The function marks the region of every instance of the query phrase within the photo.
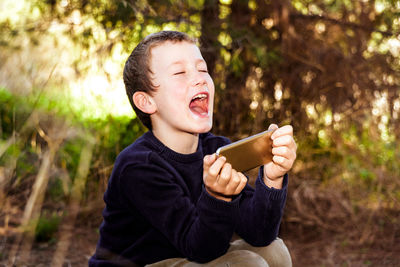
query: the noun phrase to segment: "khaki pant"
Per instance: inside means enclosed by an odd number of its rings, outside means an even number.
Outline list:
[[[269,245],[265,247],[253,247],[241,239],[232,242],[230,247],[227,253],[216,259],[205,264],[201,264],[189,261],[183,258],[172,258],[148,265],[145,267],[224,267],[258,267],[262,266],[267,267],[292,267],[292,261],[288,250],[282,239],[278,238]]]

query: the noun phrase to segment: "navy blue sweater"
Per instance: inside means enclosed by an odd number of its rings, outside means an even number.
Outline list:
[[[230,142],[227,138],[213,135],[209,133],[200,135],[197,152],[188,155],[176,153],[162,143],[149,131],[120,153],[116,160],[113,171],[104,195],[105,207],[103,214],[104,219],[100,227],[100,237],[95,253],[89,261],[89,266],[129,266],[149,264],[169,258],[180,257],[202,263],[212,260],[224,254],[229,247],[230,240],[235,232],[248,243],[254,246],[266,246],[277,237],[287,193],[287,176],[285,176],[283,189],[279,190],[267,187],[263,182],[261,168],[254,188],[247,185],[238,197],[229,203],[215,198],[207,193],[203,185],[203,159],[205,155],[214,153],[217,148]]]

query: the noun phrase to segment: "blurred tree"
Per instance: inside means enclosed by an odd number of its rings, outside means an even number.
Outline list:
[[[347,219],[352,212],[345,201],[336,202],[340,194],[314,190],[298,184],[312,179],[318,184],[346,184],[342,188],[359,194],[349,194],[361,208],[368,201],[375,202],[376,206],[393,207],[400,199],[400,182],[396,178],[400,177],[400,121],[400,2],[391,0],[160,0],[123,0],[117,1],[95,0],[16,0],[17,11],[8,9],[12,0],[0,1],[0,181],[0,208],[6,213],[15,205],[22,213],[23,195],[28,196],[48,145],[41,137],[41,129],[51,125],[51,121],[71,121],[70,133],[54,156],[53,174],[50,181],[47,198],[54,198],[55,192],[62,192],[50,209],[61,210],[65,207],[79,169],[79,160],[87,135],[94,139],[93,154],[86,185],[78,190],[87,206],[79,215],[97,226],[98,221],[92,219],[91,212],[99,216],[103,204],[101,200],[116,154],[145,131],[135,117],[112,117],[108,112],[113,109],[122,109],[121,99],[109,98],[116,104],[110,108],[101,107],[95,100],[107,96],[107,88],[118,88],[126,99],[121,83],[121,73],[124,62],[133,48],[148,34],[161,30],[180,30],[198,38],[216,87],[213,133],[229,136],[235,140],[266,129],[270,123],[293,124],[299,148],[294,174],[304,179],[293,179],[291,185],[297,187],[292,197],[294,201],[287,214],[294,221],[334,229],[318,217],[327,216],[325,206],[335,209],[330,218],[334,221]],[[59,92],[65,87],[76,98],[61,96],[50,98],[47,94]],[[84,108],[76,108],[77,102],[94,110],[87,117]],[[21,97],[10,94],[7,90],[26,94]],[[19,194],[19,198],[5,197]]]
[[[85,75],[95,63],[109,80],[116,79],[118,72],[111,75],[111,69],[117,67],[122,68],[124,60],[136,44],[147,34],[164,29],[174,29],[184,31],[198,38],[216,85],[214,133],[230,136],[234,140],[265,129],[269,123],[293,124],[299,143],[312,144],[315,149],[324,149],[349,147],[346,135],[350,129],[355,129],[355,135],[360,136],[371,129],[378,129],[369,135],[370,141],[394,142],[400,138],[399,116],[400,108],[399,92],[400,84],[400,25],[399,21],[400,7],[398,1],[384,0],[371,1],[323,0],[165,0],[161,1],[143,0],[136,1],[70,0],[58,0],[50,1],[36,0],[27,5],[30,12],[23,25],[14,23],[9,19],[3,20],[1,26],[1,44],[5,45],[16,36],[25,34],[31,37],[31,42],[38,44],[46,31],[55,32],[55,46],[59,41],[57,37],[63,35],[75,42],[79,55],[74,62],[75,79]],[[112,67],[107,66],[109,56],[115,57]],[[315,151],[305,151],[304,155],[315,154]],[[354,146],[360,145],[362,141],[358,139]]]
[[[382,116],[388,116],[389,120],[383,119],[386,125],[396,137],[400,136],[398,124],[399,70],[399,19],[400,8],[398,2],[388,0],[372,1],[288,0],[282,1],[246,0],[169,0],[157,1],[143,0],[135,1],[71,0],[49,1],[35,0],[30,9],[40,13],[40,19],[31,20],[23,30],[38,42],[37,33],[47,30],[55,21],[64,25],[63,30],[76,42],[91,50],[96,42],[95,51],[99,56],[103,53],[109,54],[114,45],[122,42],[128,53],[146,34],[163,29],[176,29],[186,31],[199,38],[203,46],[203,52],[217,85],[215,124],[215,132],[236,138],[263,129],[270,121],[295,124],[295,128],[318,133],[318,127],[308,126],[316,122],[307,112],[313,110],[320,114],[331,113],[334,118],[330,126],[346,117],[346,121],[361,127],[368,121],[368,128],[382,123]],[[375,100],[381,96],[387,100],[388,108],[383,114],[372,117]],[[21,33],[21,29],[5,21],[0,28],[10,35]],[[84,66],[76,64],[77,73],[84,72]],[[8,37],[3,37],[3,44]]]

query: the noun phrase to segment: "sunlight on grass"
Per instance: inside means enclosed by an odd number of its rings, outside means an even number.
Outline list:
[[[42,99],[53,99],[58,102],[60,106],[66,107],[83,119],[100,119],[109,116],[128,116],[134,118],[134,113],[127,98],[122,78],[123,65],[129,54],[124,49],[121,42],[116,42],[109,51],[105,50],[107,38],[115,38],[115,32],[107,36],[105,31],[94,19],[83,16],[79,10],[74,10],[65,21],[59,20],[52,20],[46,32],[33,34],[43,42],[30,44],[25,36],[16,39],[15,46],[24,42],[24,50],[14,51],[10,55],[2,68],[2,74],[1,86],[13,93],[35,98],[39,94]],[[31,4],[24,0],[18,1],[6,0],[0,2],[0,22],[8,22],[14,25],[26,26],[27,21],[36,22],[40,16],[40,11],[36,7],[32,9]],[[92,31],[92,40],[86,50],[83,43],[73,41],[74,35],[78,35],[88,30]],[[17,66],[20,70],[18,72],[14,71]],[[66,3],[60,2],[61,8]]]
[[[24,17],[24,13],[25,15],[29,10],[31,6],[30,3],[24,0],[20,0],[16,1],[12,0],[3,0],[1,1],[0,2],[0,22],[3,21],[9,20],[10,23],[15,24],[16,22],[20,22]]]
[[[121,116],[134,114],[133,112],[126,95],[124,85],[122,81],[120,81],[109,83],[105,77],[101,75],[93,75],[85,77],[84,81],[79,81],[72,83],[70,93],[73,100],[71,106],[77,110],[82,110],[84,106],[82,117],[87,118],[102,118],[108,115]]]

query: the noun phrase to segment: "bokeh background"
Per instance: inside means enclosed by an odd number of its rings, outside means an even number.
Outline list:
[[[85,266],[96,245],[103,204],[102,198],[116,155],[145,131],[129,105],[122,79],[122,70],[129,53],[145,35],[161,30],[181,30],[198,39],[216,86],[213,133],[224,135],[236,140],[266,129],[270,123],[293,125],[298,146],[298,158],[290,175],[289,195],[280,234],[290,249],[295,266],[400,266],[400,0],[180,0],[1,0],[0,5],[0,266]],[[254,171],[249,171],[249,178],[254,179]]]

